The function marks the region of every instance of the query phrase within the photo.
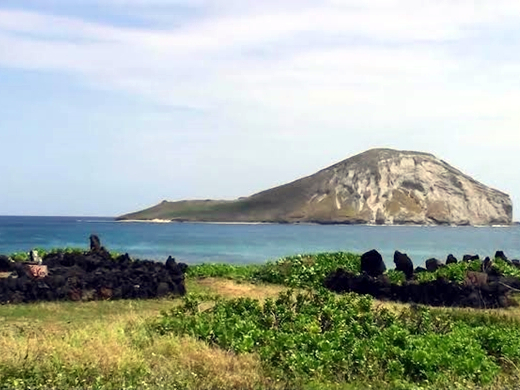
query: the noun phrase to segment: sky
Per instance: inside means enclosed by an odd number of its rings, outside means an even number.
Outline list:
[[[275,0],[0,0],[0,215],[73,215],[114,216],[148,207],[161,201],[200,198],[234,199],[303,177],[365,150],[380,147],[430,152],[485,184],[510,194],[516,210],[520,205],[520,2],[508,0]]]

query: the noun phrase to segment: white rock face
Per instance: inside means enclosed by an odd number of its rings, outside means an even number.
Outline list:
[[[430,154],[386,149],[373,149],[341,162],[301,181],[314,181],[315,192],[311,194],[304,208],[305,212],[298,219],[322,221],[327,218],[332,222],[349,222],[387,224],[440,224],[463,225],[492,225],[512,223],[512,202],[508,195],[497,190],[487,187]],[[321,181],[320,185],[316,186],[316,181]]]

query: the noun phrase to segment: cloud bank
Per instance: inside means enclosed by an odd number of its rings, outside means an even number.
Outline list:
[[[154,190],[145,196],[141,190],[122,204],[104,200],[101,213],[128,211],[123,208],[167,198],[198,197],[233,197],[248,194],[302,176],[370,147],[384,146],[433,152],[477,179],[511,193],[519,204],[520,185],[513,183],[520,142],[518,101],[520,97],[520,3],[501,1],[412,1],[408,0],[340,1],[215,1],[133,0],[89,1],[77,1],[73,10],[65,1],[17,3],[17,7],[0,7],[0,72],[19,70],[63,77],[70,83],[95,92],[99,99],[114,92],[142,102],[148,108],[129,111],[125,120],[110,114],[112,107],[99,108],[97,125],[106,127],[105,136],[116,145],[108,170],[128,191],[137,189],[131,178],[137,170],[147,177],[145,184]],[[133,162],[125,165],[115,161],[132,157]],[[114,122],[120,126],[119,134],[112,129]],[[81,132],[82,123],[71,124]]]

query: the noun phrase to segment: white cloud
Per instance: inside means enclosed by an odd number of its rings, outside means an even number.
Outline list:
[[[471,45],[483,56],[500,49],[500,42],[480,43],[477,39],[491,32],[520,25],[520,3],[512,1],[383,0],[305,1],[278,1],[152,0],[85,1],[81,4],[102,4],[106,7],[124,7],[137,14],[142,10],[165,6],[160,29],[126,27],[34,12],[0,9],[0,66],[44,71],[65,72],[97,88],[122,90],[161,104],[206,110],[221,119],[221,147],[233,148],[233,138],[247,134],[254,138],[249,155],[256,156],[253,147],[271,142],[292,142],[295,146],[292,156],[298,156],[298,148],[310,144],[318,150],[306,170],[313,164],[322,167],[326,159],[317,157],[329,150],[337,160],[365,147],[387,145],[409,149],[416,146],[447,152],[448,157],[458,149],[489,145],[520,151],[519,113],[517,107],[519,99],[520,61],[509,55],[507,61],[488,57],[483,64],[464,51]],[[164,22],[177,6],[202,7],[207,11],[198,18],[190,18],[165,28]],[[195,128],[209,134],[215,127],[207,123]],[[285,157],[277,155],[272,157],[273,167]],[[508,33],[520,40],[520,28]],[[468,159],[477,159],[468,152]]]

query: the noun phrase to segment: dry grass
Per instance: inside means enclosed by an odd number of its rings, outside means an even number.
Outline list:
[[[478,318],[492,318],[499,322],[518,322],[520,326],[520,306],[514,307],[496,309],[482,309],[464,308],[430,307],[431,311],[446,313],[455,318],[473,317]],[[374,300],[374,306],[379,307],[383,307],[390,310],[395,313],[398,313],[411,306],[409,304],[397,302]],[[520,299],[517,295],[516,300]]]
[[[166,379],[170,383],[189,383],[193,388],[200,389],[251,389],[268,386],[272,388],[273,384],[263,376],[261,364],[256,355],[242,355],[238,356],[226,351],[210,347],[203,343],[185,337],[181,338],[173,336],[164,336],[151,346],[143,350],[144,354],[151,357],[150,365],[154,373],[160,378]]]
[[[286,290],[287,288],[277,285],[243,283],[238,283],[232,280],[213,278],[203,278],[205,279],[200,279],[196,282],[199,288],[204,291],[216,294],[226,298],[230,298],[249,297],[255,299],[263,300],[267,298],[272,298],[278,295],[282,291]]]
[[[179,303],[179,300],[160,299],[141,301],[103,301],[78,303],[66,302],[0,306],[0,388],[69,388],[73,387],[90,388],[144,388],[233,389],[276,388],[264,375],[258,358],[253,355],[237,355],[218,349],[212,348],[201,342],[186,337],[149,335],[143,325],[148,319]],[[189,282],[192,291],[202,291],[228,297],[251,296],[260,299],[275,295],[283,289],[278,287],[235,283],[228,280],[207,279]]]

